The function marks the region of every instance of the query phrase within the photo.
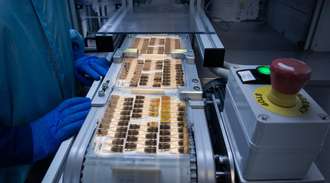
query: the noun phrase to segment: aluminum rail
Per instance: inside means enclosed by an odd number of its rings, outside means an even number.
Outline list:
[[[235,174],[235,166],[232,149],[231,148],[230,143],[227,132],[223,123],[223,119],[219,110],[216,98],[213,94],[212,96],[212,100],[214,108],[215,108],[216,114],[222,133],[221,132],[224,142],[227,153],[226,160],[226,162],[224,162],[229,164],[230,171],[224,173],[228,173],[230,177],[230,181],[233,183],[237,182],[236,181]]]
[[[78,136],[74,139],[70,139],[62,143],[58,151],[43,180],[43,182],[61,182],[63,178],[64,182],[80,182],[80,175],[81,167],[87,146],[96,126],[97,122],[94,115],[97,115],[97,109],[93,108],[92,110],[96,110],[88,115],[86,120],[82,127]],[[199,116],[193,112],[194,119],[201,119],[194,123],[195,125],[196,151],[197,155],[198,175],[198,180],[201,182],[215,182],[216,174],[215,176],[214,159],[206,122],[205,115]],[[216,34],[212,25],[201,8],[196,7],[199,11],[194,16],[195,22],[199,29],[205,31],[209,31],[212,33],[202,34],[196,34],[199,51],[205,58],[205,49],[221,49],[224,53],[224,48],[222,42]],[[128,10],[132,8],[132,4],[123,6],[116,14],[97,32],[102,34],[104,30],[114,30],[126,16]],[[197,105],[196,101],[193,101],[193,111],[202,111],[204,112],[203,105],[199,104]],[[92,89],[89,94],[94,98],[96,92]],[[100,87],[100,83],[96,83],[92,85],[95,86],[96,90]],[[65,175],[63,168],[66,162],[65,171]],[[76,147],[73,149],[70,147]],[[103,27],[107,26],[107,28]]]
[[[68,154],[75,139],[75,137],[72,137],[62,142],[49,167],[42,181],[42,183],[55,183],[59,182],[62,177],[64,165],[67,159]],[[99,87],[100,83],[100,81],[95,81],[91,87],[91,88],[86,96],[87,97],[91,99],[94,97],[96,92]]]
[[[107,88],[104,94],[105,96],[101,98],[99,92],[95,92],[95,96],[92,101],[92,108],[87,117],[83,125],[72,146],[67,158],[66,165],[64,168],[63,177],[63,182],[65,183],[80,182],[81,169],[83,164],[84,159],[87,148],[97,125],[99,118],[102,112],[102,107],[106,102],[110,94],[115,83],[115,79],[120,69],[120,65],[116,63],[113,63],[110,68],[107,74],[103,80],[101,85],[97,91],[100,91],[101,86],[103,89],[104,84],[107,83]]]
[[[216,182],[216,177],[214,160],[213,151],[212,147],[209,133],[206,118],[204,112],[204,101],[189,101],[189,114],[191,114],[192,127],[194,135],[197,159],[197,168],[198,182],[207,183],[212,183]]]
[[[206,32],[210,32],[207,34],[195,34],[195,38],[197,45],[197,50],[201,58],[201,60],[203,64],[203,66],[208,67],[223,67],[224,65],[225,48],[222,42],[218,36],[212,24],[211,23],[203,10],[201,10],[194,15],[194,20],[198,29],[202,30]]]
[[[68,158],[69,153],[73,144],[76,139],[76,137],[72,137],[62,142],[49,167],[42,181],[44,183],[54,183],[61,182],[62,180],[64,169],[65,164]],[[92,100],[93,100],[95,96],[97,91],[101,85],[101,80],[99,81],[94,81],[86,96]],[[106,58],[108,59],[106,60],[112,60],[113,54],[109,52]],[[88,125],[87,120],[85,120],[85,121],[82,128],[80,129],[82,130],[84,126]]]

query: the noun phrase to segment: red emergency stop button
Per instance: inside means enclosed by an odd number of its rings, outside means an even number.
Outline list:
[[[271,65],[271,80],[272,88],[277,91],[283,94],[289,95],[293,95],[299,92],[300,90],[306,83],[310,78],[311,74],[311,70],[309,66],[303,62],[299,60],[291,58],[278,58],[280,59],[274,59]]]
[[[311,70],[309,66],[303,62],[299,60],[291,58],[280,58],[272,61],[271,67],[271,80],[272,88],[268,95],[268,99],[273,103],[281,107],[294,107],[297,103],[297,99],[296,95],[300,90],[306,83],[310,78],[311,74]]]

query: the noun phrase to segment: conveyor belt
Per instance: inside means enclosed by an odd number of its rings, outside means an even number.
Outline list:
[[[85,153],[83,158],[77,158],[74,152],[70,153],[67,170],[64,178],[65,182],[71,182],[79,179],[82,182],[120,182],[124,181],[133,182],[197,182],[200,174],[203,179],[215,179],[209,172],[213,166],[212,150],[204,150],[206,146],[210,148],[209,141],[195,146],[194,132],[198,132],[205,140],[209,138],[207,134],[205,115],[201,108],[203,103],[199,100],[202,94],[189,37],[185,35],[129,35],[116,55],[115,61],[101,84],[92,102],[96,110],[93,120],[97,122],[93,134],[79,134],[73,148]],[[145,52],[140,50],[156,47],[162,45],[164,50],[168,49],[169,53]],[[200,156],[206,156],[199,161],[197,154],[197,147]],[[135,52],[137,54],[127,54],[126,49],[131,53]],[[79,176],[76,168],[80,168]],[[176,52],[178,47],[182,52]],[[200,170],[196,167],[205,167]],[[75,144],[80,144],[76,148]]]
[[[157,58],[155,55],[153,58],[138,58],[140,59],[132,58],[124,58],[123,65],[121,69],[119,77],[117,81],[117,86],[123,87],[140,88],[175,88],[179,87],[184,86],[183,74],[183,70],[182,63],[180,59],[176,59],[168,58],[162,55],[160,57],[158,54]]]
[[[173,57],[171,53],[177,49],[183,49],[179,36],[159,36],[137,35],[128,45],[128,49],[137,49],[137,55],[127,55],[123,54],[120,71],[117,77],[114,88],[109,97],[108,101],[104,107],[105,109],[87,152],[84,163],[84,167],[82,177],[83,182],[103,182],[104,179],[109,179],[116,183],[119,179],[123,179],[121,174],[127,174],[125,179],[134,181],[153,180],[157,182],[189,182],[193,180],[197,181],[197,170],[194,143],[192,137],[192,131],[188,130],[191,125],[186,118],[186,102],[180,99],[180,93],[178,89],[186,87],[183,65],[183,59]],[[174,90],[170,95],[163,93],[168,89]],[[101,172],[101,169],[108,169],[108,173]],[[136,94],[137,89],[145,89]],[[100,172],[92,173],[96,170],[100,170]],[[154,89],[158,89],[155,94]]]
[[[185,119],[185,104],[176,98],[168,96],[134,95],[112,95],[109,103],[94,138],[94,147],[95,153],[105,156],[115,153],[127,153],[132,154],[133,152],[137,153],[156,154],[173,154],[188,153],[189,151],[188,130]]]

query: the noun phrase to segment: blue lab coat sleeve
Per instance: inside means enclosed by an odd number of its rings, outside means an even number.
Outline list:
[[[32,138],[31,129],[28,125],[23,127],[0,127],[0,153],[1,151],[0,162],[1,162],[0,167],[9,167],[14,165],[23,164],[27,164],[32,162]]]
[[[0,1],[0,99],[1,103],[0,107],[1,147],[0,155],[2,158],[15,159],[12,163],[17,163],[14,161],[29,161],[30,152],[22,147],[28,147],[32,149],[29,139],[30,137],[28,129],[23,128],[53,109],[65,99],[73,97],[75,92],[75,85],[73,61],[69,31],[70,28],[67,1],[61,0],[28,0],[10,1]],[[0,167],[0,182],[23,182],[28,172],[28,166],[14,166],[6,168]],[[0,164],[5,164],[1,159]],[[8,147],[3,148],[3,144]]]

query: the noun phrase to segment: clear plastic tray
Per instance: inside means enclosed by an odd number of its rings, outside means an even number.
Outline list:
[[[140,155],[137,154],[133,155],[114,155],[110,157],[105,158],[92,156],[87,155],[84,165],[82,177],[82,183],[97,182],[108,182],[117,183],[128,182],[132,183],[151,182],[155,183],[160,182],[165,183],[169,182],[174,183],[189,183],[191,175],[190,168],[190,158],[188,154],[180,155],[173,155],[169,156],[163,155]]]
[[[124,51],[122,61],[122,66],[116,82],[116,86],[119,87],[134,89],[154,89],[158,90],[165,89],[176,89],[184,87],[185,83],[185,79],[183,61],[180,57],[186,52],[186,50],[180,36],[174,35],[137,35],[130,39],[130,40]]]
[[[142,95],[126,94],[114,92],[111,96],[99,125],[98,126],[94,139],[94,150],[97,155],[106,156],[115,153],[119,153],[130,154],[134,153],[149,154],[187,154],[189,150],[188,133],[187,123],[185,119],[185,104],[175,96],[153,95]]]
[[[174,50],[183,49],[180,36],[174,35],[137,35],[132,43],[129,47],[129,48],[133,48],[138,50],[140,54],[156,54],[160,55],[167,54],[171,54]]]
[[[190,138],[188,124],[186,120],[186,114],[185,103],[176,96],[154,95],[138,95],[114,91],[109,100],[91,142],[85,157],[82,182],[181,182],[189,182],[190,178],[190,150],[189,144]],[[132,147],[132,142],[137,145]],[[118,142],[119,138],[122,142]]]

